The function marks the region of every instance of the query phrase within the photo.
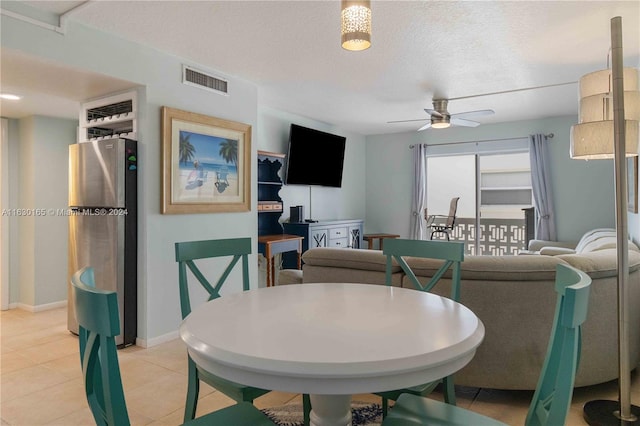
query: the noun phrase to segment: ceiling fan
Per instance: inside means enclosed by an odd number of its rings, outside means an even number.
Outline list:
[[[452,125],[468,127],[475,127],[481,124],[479,122],[466,119],[469,117],[488,115],[494,114],[494,111],[490,109],[462,112],[460,113],[450,114],[447,110],[448,99],[433,99],[433,109],[424,109],[430,116],[430,121],[417,130],[420,131],[425,130],[431,127],[440,129],[449,127]],[[409,120],[389,121],[388,123],[406,122],[413,121],[422,121],[425,119],[420,119],[416,120]]]

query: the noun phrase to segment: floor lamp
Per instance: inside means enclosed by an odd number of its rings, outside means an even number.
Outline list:
[[[617,250],[617,284],[619,387],[619,401],[594,400],[584,405],[584,417],[589,425],[640,425],[640,408],[630,404],[630,357],[629,350],[628,289],[629,273],[628,262],[627,189],[626,156],[638,156],[640,108],[639,70],[634,68],[623,68],[623,62],[621,17],[613,17],[611,21],[611,43],[612,65],[611,69],[590,73],[580,78],[580,93],[579,124],[571,127],[571,158],[591,159],[614,158]]]

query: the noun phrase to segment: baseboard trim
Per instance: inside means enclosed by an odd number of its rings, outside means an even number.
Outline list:
[[[11,304],[20,309],[35,313],[55,309],[62,308],[67,306],[67,300],[62,301],[54,302],[46,304],[36,305],[30,305],[21,303]]]
[[[148,348],[155,346],[177,339],[179,337],[179,333],[176,329],[176,331],[172,332],[150,339],[146,339],[136,338],[136,345],[141,347]]]

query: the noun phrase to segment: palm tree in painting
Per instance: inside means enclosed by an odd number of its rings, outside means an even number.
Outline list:
[[[236,140],[226,139],[220,143],[220,147],[219,154],[227,163],[232,163],[237,166],[238,154],[238,141]]]
[[[192,159],[193,159],[196,151],[194,147],[189,140],[191,135],[181,131],[179,135],[179,163],[185,164]]]

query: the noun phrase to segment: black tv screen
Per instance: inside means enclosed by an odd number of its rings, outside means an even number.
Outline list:
[[[343,169],[346,138],[344,137],[292,124],[289,137],[289,146],[287,160],[286,184],[315,185],[334,187],[341,187]]]

